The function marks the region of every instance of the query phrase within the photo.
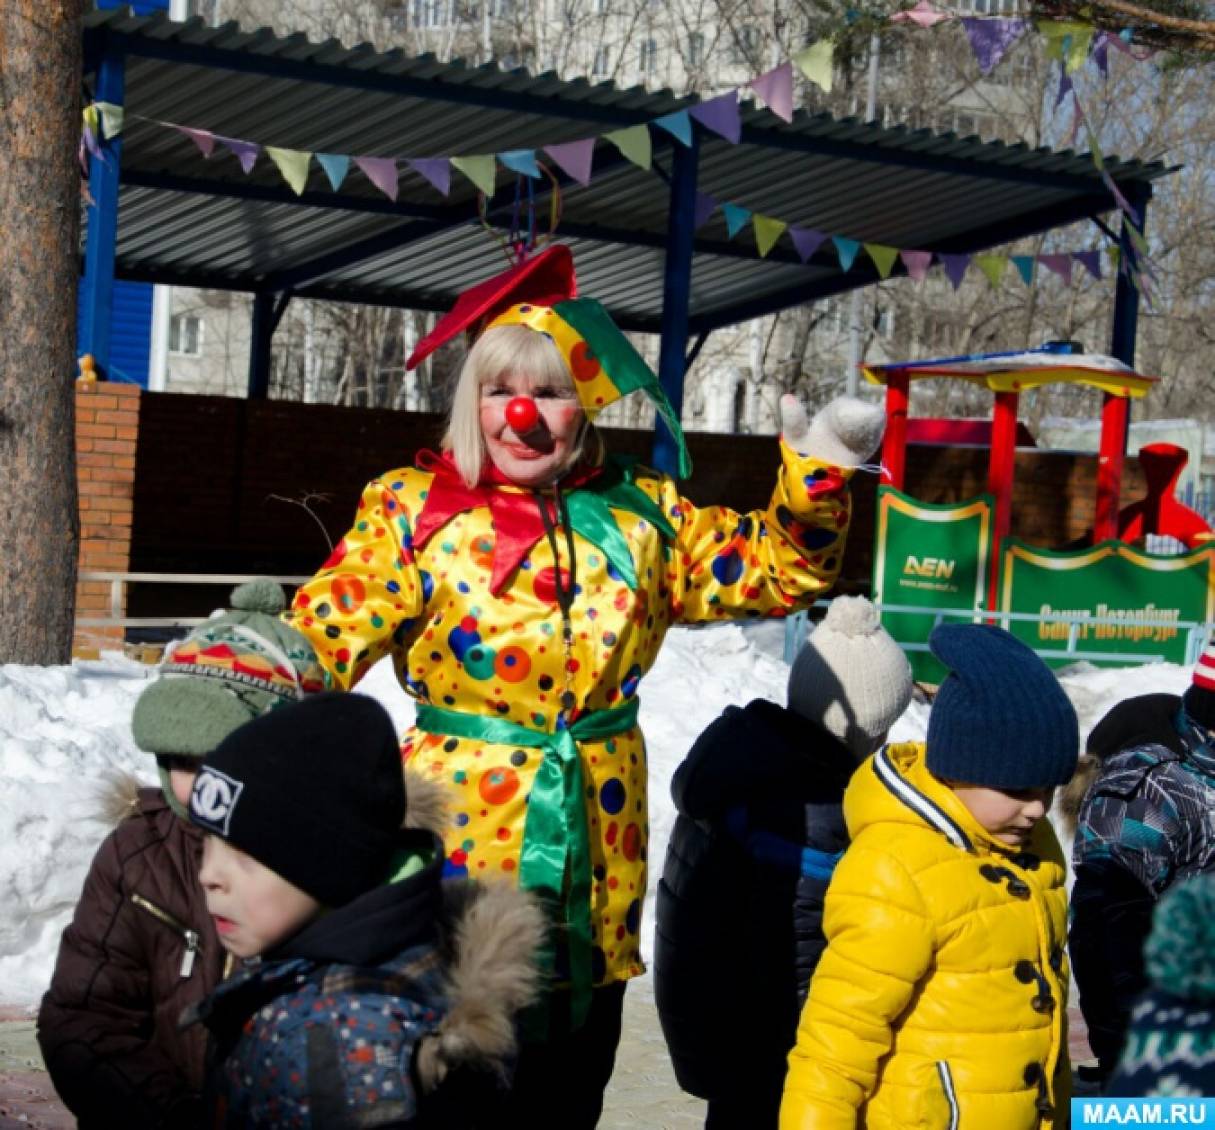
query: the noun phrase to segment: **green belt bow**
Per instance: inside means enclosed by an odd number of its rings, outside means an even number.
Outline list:
[[[577,719],[570,727],[550,734],[498,718],[476,715],[425,705],[418,705],[416,727],[428,733],[545,751],[528,798],[519,869],[519,884],[524,889],[536,891],[564,911],[570,963],[572,1025],[577,1027],[584,1021],[591,997],[591,925],[590,920],[591,866],[582,769],[577,743],[609,738],[635,727],[640,703],[636,698],[619,707],[589,713]],[[556,958],[551,944],[544,959],[551,968]],[[569,885],[564,885],[568,863]]]

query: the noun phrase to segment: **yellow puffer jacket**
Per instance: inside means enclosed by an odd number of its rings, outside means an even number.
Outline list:
[[[1020,853],[989,836],[951,790],[927,772],[923,744],[907,743],[886,747],[858,769],[845,795],[845,818],[853,841],[835,871],[826,900],[824,926],[828,944],[812,981],[789,1066],[780,1119],[780,1130],[914,1130],[1024,1130],[1067,1127],[1070,1083],[1066,1035],[1067,984],[1065,863],[1050,823],[1041,821]]]

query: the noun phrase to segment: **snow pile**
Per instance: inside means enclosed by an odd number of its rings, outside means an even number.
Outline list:
[[[109,775],[125,771],[155,781],[154,761],[134,746],[129,727],[134,700],[153,672],[117,656],[64,668],[0,667],[0,888],[0,1003],[34,1005],[50,980],[60,932],[67,923],[93,853],[108,829],[99,821],[99,793]],[[652,954],[654,889],[675,815],[669,793],[669,779],[696,737],[728,705],[760,697],[783,703],[788,669],[781,660],[782,625],[771,624],[672,630],[654,668],[641,685],[641,720],[648,742],[651,772],[651,878],[643,930],[643,953]],[[1096,669],[1082,663],[1062,674],[1062,683],[1075,704],[1085,733],[1117,700],[1157,690],[1179,693],[1189,684],[1189,671],[1171,664],[1127,669]],[[383,703],[402,730],[413,721],[413,705],[396,684],[390,663],[382,662],[362,682],[360,689]],[[893,740],[920,740],[926,732],[928,704],[915,701],[891,731]]]

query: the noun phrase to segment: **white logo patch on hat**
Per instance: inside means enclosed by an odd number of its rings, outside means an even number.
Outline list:
[[[190,813],[195,823],[223,837],[227,837],[232,814],[244,787],[243,783],[214,768],[204,767],[196,778],[190,798]]]

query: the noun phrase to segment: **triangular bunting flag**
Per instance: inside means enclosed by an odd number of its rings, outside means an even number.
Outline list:
[[[783,221],[755,213],[752,218],[757,247],[761,258],[768,254],[788,225]]]
[[[741,124],[738,105],[738,93],[736,89],[691,107],[688,111],[691,117],[708,129],[734,144],[739,143],[741,136]]]
[[[1093,278],[1098,280],[1102,279],[1102,272],[1100,252],[1097,248],[1073,253],[1074,260],[1085,268]]]
[[[305,187],[308,176],[308,166],[311,154],[305,151],[266,146],[264,150],[279,170],[284,179],[297,195],[301,195]]]
[[[937,255],[954,290],[958,289],[962,282],[967,269],[971,261],[971,254],[950,254],[937,252]]]
[[[1140,222],[1138,213],[1129,203],[1119,189],[1116,183],[1107,171],[1102,167],[1101,172],[1101,179],[1113,196],[1120,210],[1137,226]]]
[[[896,23],[905,22],[911,22],[922,28],[928,28],[950,18],[948,14],[941,12],[932,5],[929,0],[918,0],[914,7],[897,12],[890,17],[890,22]]]
[[[650,123],[670,134],[686,146],[690,146],[692,142],[692,130],[691,119],[687,110],[682,110],[657,118]]]
[[[974,261],[994,289],[999,287],[1008,264],[1008,256],[1001,254],[982,254],[974,256]]]
[[[1116,245],[1110,245],[1105,248],[1105,253],[1113,270],[1118,271],[1120,267],[1122,258],[1120,248]]]
[[[193,141],[205,158],[209,158],[214,150],[215,140],[214,135],[209,131],[174,125],[172,127]]]
[[[393,201],[397,201],[399,182],[399,171],[395,158],[356,156],[354,162],[372,184]]]
[[[817,85],[825,92],[832,91],[834,51],[833,42],[829,37],[809,45],[793,56],[793,62],[807,79]]]
[[[841,236],[832,236],[832,242],[834,243],[842,270],[847,273],[853,264],[861,246],[859,241]]]
[[[694,230],[699,230],[709,219],[717,206],[717,201],[711,196],[697,191],[695,200],[694,215]]]
[[[350,156],[338,154],[316,153],[315,158],[321,166],[334,191],[339,190],[348,172],[350,164]]]
[[[1036,261],[1034,256],[1015,255],[1010,257],[1010,261],[1017,270],[1025,286],[1032,286]]]
[[[100,116],[95,104],[91,104],[83,108],[83,131],[82,142],[90,154],[100,160],[104,160],[98,140],[100,128]],[[81,163],[83,168],[84,163],[82,158]]]
[[[796,250],[803,263],[808,262],[827,237],[826,233],[816,230],[790,226],[789,233]]]
[[[524,176],[535,179],[541,178],[542,174],[536,162],[535,150],[527,149],[501,152],[497,154],[498,161],[507,169]]]
[[[564,143],[545,146],[544,151],[566,174],[581,185],[586,186],[590,184],[592,172],[593,155],[596,139],[592,137]]]
[[[1069,93],[1073,92],[1073,83],[1065,68],[1061,64],[1060,73],[1060,81],[1054,104],[1054,109],[1057,110]]]
[[[249,174],[254,166],[257,158],[261,151],[261,146],[257,143],[216,135],[214,139],[236,157],[244,173]]]
[[[450,163],[466,177],[487,197],[493,194],[496,181],[496,164],[493,155],[475,155],[471,156],[450,158]]]
[[[1098,69],[1103,79],[1108,79],[1108,62],[1109,40],[1112,33],[1104,31],[1098,34],[1091,53],[1091,57]]]
[[[1046,57],[1062,61],[1069,74],[1079,68],[1086,60],[1095,29],[1092,25],[1080,21],[1040,20],[1037,24],[1037,29],[1046,39]]]
[[[924,279],[931,264],[933,256],[931,251],[917,250],[901,250],[898,255],[906,267],[909,278],[918,283]]]
[[[1085,125],[1090,152],[1090,156],[1099,172],[1105,173],[1105,166],[1103,152],[1095,134],[1091,127],[1086,122]]]
[[[605,139],[617,147],[620,152],[631,162],[648,172],[652,164],[652,142],[647,124],[640,124],[626,129],[609,132],[603,135]]]
[[[1037,256],[1039,262],[1061,278],[1066,285],[1070,285],[1073,265],[1073,259],[1070,253],[1050,253]]]
[[[791,122],[793,115],[793,82],[792,63],[787,62],[755,79],[750,83],[752,91],[757,94],[774,114],[787,122]]]
[[[864,247],[877,268],[880,276],[884,280],[888,277],[898,256],[898,249],[894,247],[875,243],[865,243]]]
[[[726,220],[728,236],[732,238],[744,227],[752,215],[751,211],[738,205],[728,202],[722,202],[721,207]]]
[[[989,74],[1028,29],[1029,23],[1023,19],[962,17],[962,23],[982,75]]]
[[[449,195],[451,178],[451,161],[445,157],[437,158],[406,158],[406,163],[412,171],[421,176],[445,197]]]
[[[107,102],[94,102],[101,120],[103,138],[109,139],[119,136],[123,129],[125,111],[123,106]]]

